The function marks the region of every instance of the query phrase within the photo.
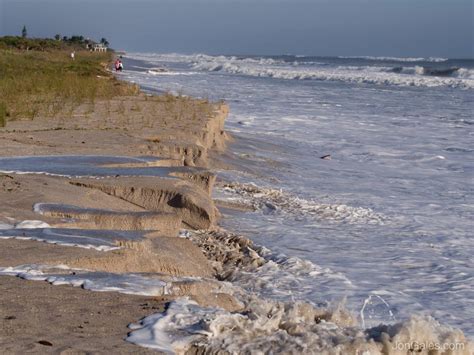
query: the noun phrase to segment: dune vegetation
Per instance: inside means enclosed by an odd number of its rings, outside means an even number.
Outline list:
[[[27,39],[19,37],[1,37],[0,42],[0,126],[4,126],[8,120],[25,119],[32,119],[40,115],[45,116],[51,116],[68,111],[72,112],[76,106],[99,99],[108,99],[122,95],[134,95],[139,92],[135,86],[119,81],[106,69],[112,59],[113,52],[102,53],[90,52],[76,43],[60,41],[49,39]],[[75,56],[74,61],[70,55],[75,50]]]

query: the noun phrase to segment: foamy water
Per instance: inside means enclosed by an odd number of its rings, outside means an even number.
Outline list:
[[[89,230],[85,229],[61,228],[52,228],[49,224],[39,220],[25,220],[12,225],[0,223],[0,239],[34,240],[35,241],[71,247],[78,247],[88,249],[94,249],[100,251],[110,251],[120,249],[119,242],[134,241],[138,241],[143,240],[145,233],[140,231]]]
[[[344,58],[304,57],[252,57],[164,54],[131,54],[125,60],[124,78],[138,83],[148,90],[166,91],[226,100],[232,111],[225,128],[239,138],[231,149],[236,156],[245,159],[246,171],[224,171],[220,174],[230,185],[220,185],[216,191],[216,198],[246,204],[253,208],[252,212],[236,212],[221,221],[225,227],[244,234],[282,258],[273,260],[277,269],[285,270],[288,282],[277,283],[269,264],[262,274],[260,292],[280,300],[303,299],[317,304],[321,302],[338,303],[345,299],[348,308],[355,314],[363,313],[377,321],[392,323],[420,313],[431,315],[441,322],[458,327],[474,336],[474,283],[472,221],[474,216],[473,181],[474,165],[473,152],[473,61],[438,58],[383,58],[367,57]],[[290,268],[283,260],[301,260]],[[243,275],[241,285],[250,284]],[[166,75],[156,68],[166,68]],[[319,158],[330,154],[331,160]]]
[[[29,264],[10,267],[0,267],[0,275],[16,276],[27,280],[40,281],[46,281],[53,285],[68,285],[83,288],[87,290],[99,292],[117,292],[127,294],[150,296],[162,296],[170,293],[171,284],[165,281],[157,275],[125,274],[92,271],[75,268],[70,268],[64,265],[48,265]]]

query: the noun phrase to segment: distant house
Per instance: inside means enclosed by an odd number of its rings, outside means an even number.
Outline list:
[[[89,49],[90,51],[99,52],[106,52],[108,48],[104,44],[100,43],[97,43],[91,40],[87,39],[85,42],[86,46],[86,49]]]
[[[102,43],[98,43],[93,45],[93,51],[96,52],[105,52],[107,51],[107,47],[103,44]]]

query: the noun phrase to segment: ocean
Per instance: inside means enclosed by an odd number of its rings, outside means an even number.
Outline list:
[[[266,267],[251,278],[243,275],[234,282],[264,297],[287,301],[303,300],[320,305],[345,305],[367,327],[406,319],[414,314],[429,314],[442,323],[458,327],[470,336],[474,336],[474,197],[474,60],[435,58],[270,56],[225,56],[142,53],[128,53],[124,58],[125,71],[121,76],[152,92],[168,92],[226,101],[231,109],[225,128],[234,138],[227,154],[238,163],[234,169],[218,171],[220,181],[215,192],[215,199],[248,205],[253,211],[235,211],[224,209],[220,224],[226,229],[246,236],[265,249],[273,267]]]

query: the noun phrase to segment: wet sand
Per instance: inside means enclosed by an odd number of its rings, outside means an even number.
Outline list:
[[[67,286],[53,286],[45,282],[28,281],[13,277],[0,276],[0,294],[2,307],[0,307],[0,345],[2,354],[48,353],[63,354],[98,354],[125,353],[144,354],[157,353],[128,343],[123,340],[128,330],[126,326],[132,320],[139,319],[152,313],[162,311],[167,299],[123,295],[118,293],[111,293],[93,292]]]

